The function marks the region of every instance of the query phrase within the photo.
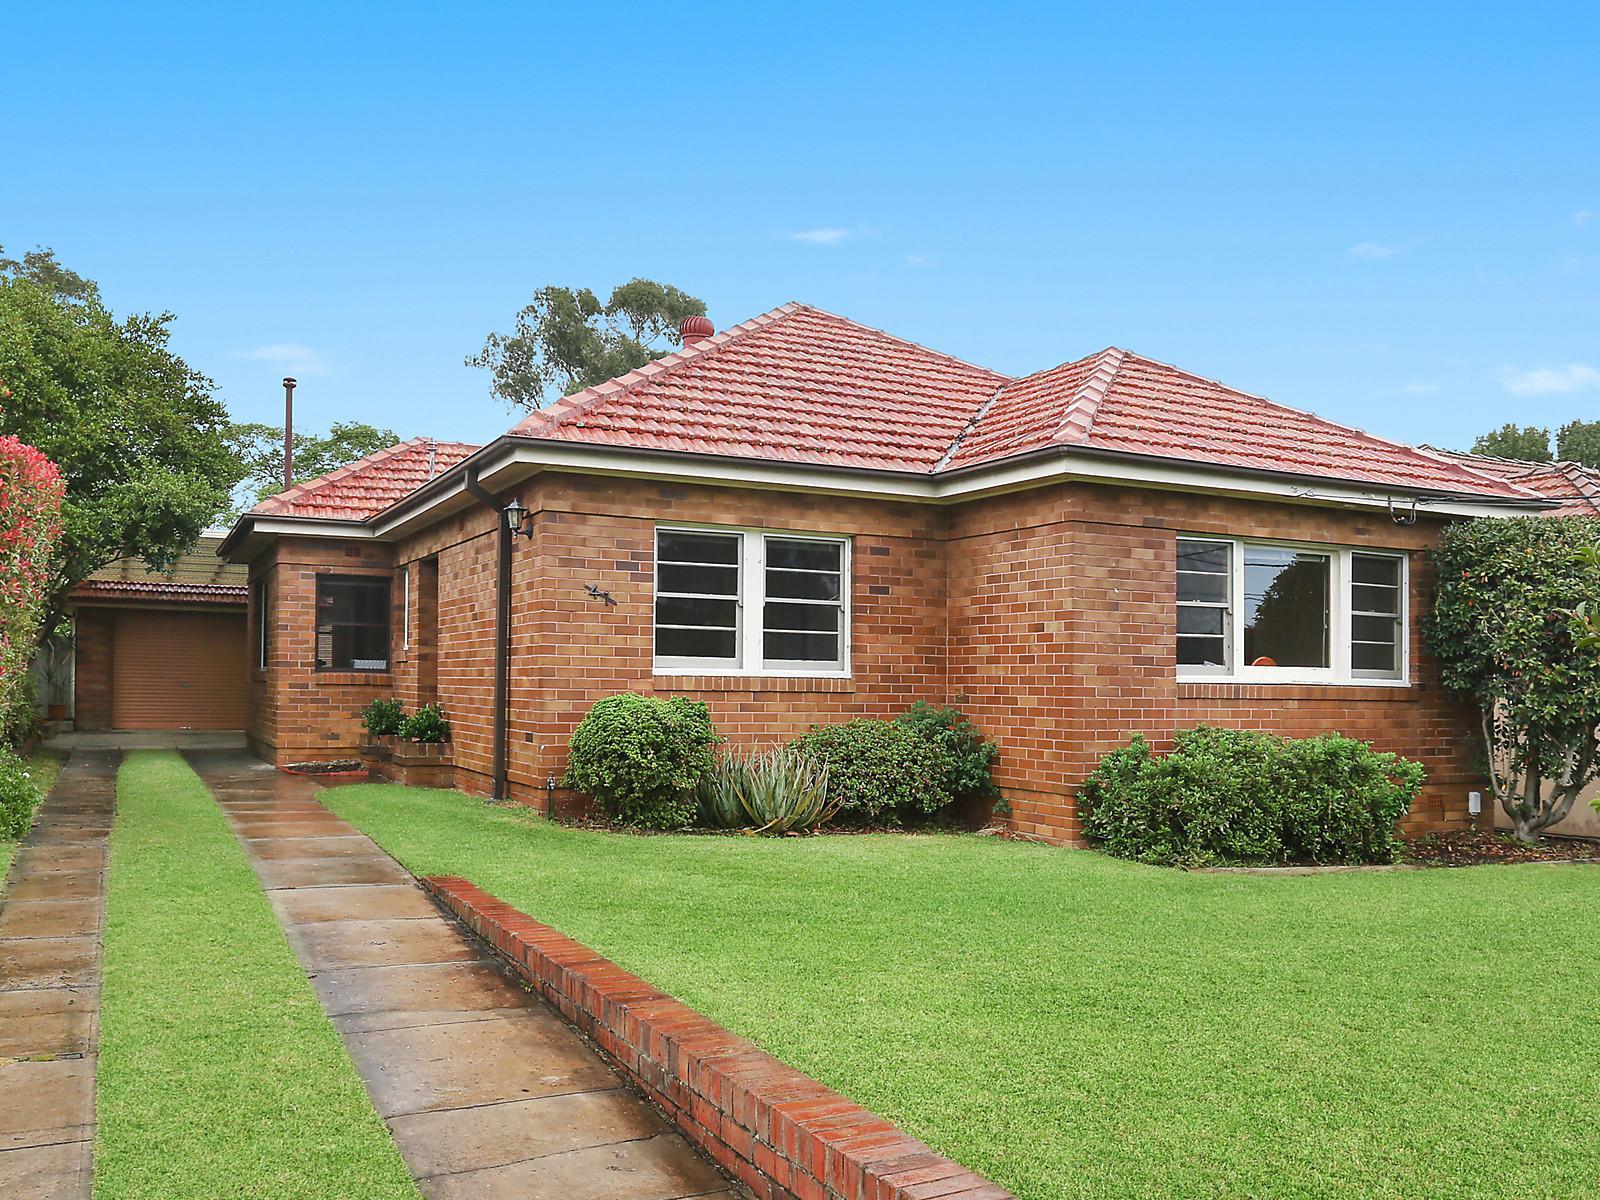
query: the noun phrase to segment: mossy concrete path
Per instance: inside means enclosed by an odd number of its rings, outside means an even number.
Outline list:
[[[194,751],[185,755],[226,812],[302,965],[424,1195],[433,1200],[559,1197],[563,1200],[674,1200],[737,1195],[732,1184],[612,1072],[595,1050],[539,1000],[516,985],[476,942],[432,905],[409,874],[364,835],[329,812],[317,799],[321,786],[311,779],[287,776],[242,753]]]
[[[115,806],[116,771],[122,755],[115,750],[75,750],[45,801],[9,872],[0,901],[0,1195],[12,1200],[82,1200],[90,1195],[94,1116],[95,1075],[108,845]]]

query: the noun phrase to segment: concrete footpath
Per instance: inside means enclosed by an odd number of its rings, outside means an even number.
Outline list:
[[[114,750],[75,749],[40,811],[11,868],[0,910],[0,1195],[10,1200],[81,1200],[90,1196],[92,1147],[95,1127],[94,1095],[108,842],[114,812],[116,772],[122,755]]]
[[[185,755],[225,810],[299,959],[424,1195],[431,1200],[677,1200],[740,1195],[736,1187],[613,1073],[597,1052],[542,1002],[511,981],[480,945],[434,907],[408,873],[363,834],[328,811],[317,799],[321,786],[309,778],[287,776],[240,752],[190,751]]]

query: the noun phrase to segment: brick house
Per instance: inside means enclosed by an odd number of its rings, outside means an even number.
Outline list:
[[[784,740],[817,721],[897,714],[918,698],[958,703],[1002,749],[997,774],[1018,830],[1071,841],[1078,833],[1072,793],[1100,756],[1138,732],[1158,743],[1199,722],[1303,734],[1337,730],[1424,761],[1430,781],[1408,824],[1418,830],[1461,824],[1477,777],[1471,719],[1439,686],[1418,626],[1429,592],[1428,550],[1447,520],[1558,509],[1565,491],[1440,452],[1389,442],[1114,348],[1022,379],[1004,376],[806,306],[790,304],[716,335],[702,317],[685,324],[683,350],[533,414],[484,448],[415,439],[270,499],[238,520],[219,552],[249,566],[250,742],[275,762],[349,755],[359,744],[358,709],[375,696],[442,704],[453,723],[456,786],[544,804],[563,767],[565,740],[592,700],[624,689],[705,699],[720,730],[738,742]]]

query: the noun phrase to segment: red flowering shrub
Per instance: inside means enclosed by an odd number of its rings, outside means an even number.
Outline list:
[[[56,549],[62,530],[61,509],[65,487],[56,465],[36,449],[11,436],[0,437],[0,739],[13,740],[27,730],[34,718],[27,670],[36,648]]]

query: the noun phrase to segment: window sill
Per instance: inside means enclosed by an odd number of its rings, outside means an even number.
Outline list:
[[[1184,677],[1178,679],[1178,699],[1232,699],[1263,698],[1275,701],[1348,699],[1368,699],[1378,702],[1405,702],[1417,699],[1417,689],[1408,681],[1362,680],[1260,680],[1219,677],[1200,678]]]
[[[317,686],[355,686],[392,687],[392,673],[388,671],[332,671],[322,670],[312,672],[312,678]]]
[[[835,693],[852,693],[855,689],[854,679],[848,676],[828,675],[795,676],[791,675],[727,675],[655,672],[652,691],[660,693],[717,691],[724,692]]]

